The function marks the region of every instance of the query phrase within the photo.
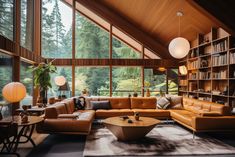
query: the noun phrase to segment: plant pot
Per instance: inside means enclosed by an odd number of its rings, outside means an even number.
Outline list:
[[[136,93],[133,93],[133,97],[138,97],[138,93],[134,92]]]
[[[146,91],[146,97],[150,97],[150,90],[148,88]]]
[[[39,100],[43,103],[44,107],[46,105],[48,101],[47,98],[47,90],[45,90],[41,89],[40,92],[40,96]]]

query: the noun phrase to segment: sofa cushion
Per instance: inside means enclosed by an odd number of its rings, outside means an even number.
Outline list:
[[[128,98],[111,97],[107,98],[101,98],[98,100],[109,100],[110,102],[111,108],[114,109],[130,109],[130,99]]]
[[[157,101],[155,97],[135,97],[131,98],[131,108],[134,109],[156,109],[156,103]]]
[[[92,101],[90,102],[93,110],[102,109],[111,109],[110,102],[106,100],[102,101]]]
[[[183,109],[183,97],[182,96],[172,95],[168,95],[170,94],[166,95],[167,99],[168,97],[170,101],[170,104],[169,108],[174,109]]]
[[[170,100],[166,97],[160,97],[157,101],[157,108],[160,109],[167,109],[167,108],[170,104]]]
[[[74,100],[72,99],[66,99],[64,100],[60,103],[64,103],[68,114],[72,114],[75,110]]]
[[[185,110],[172,110],[171,109],[170,114],[172,118],[177,120],[189,126],[192,126],[192,118],[196,116],[197,115],[189,111]]]
[[[170,118],[170,111],[166,110],[156,109],[131,109],[135,112],[138,112],[140,116],[141,118],[141,116],[146,117],[161,118]]]
[[[45,109],[45,118],[57,118],[59,114],[68,114],[67,110],[64,103],[61,103],[59,102],[50,106]]]
[[[103,110],[99,109],[101,110],[96,110],[96,118],[106,118],[110,117],[123,116],[127,116],[125,115],[129,116],[133,116],[134,115],[134,111],[133,111],[130,109],[115,109],[107,110]]]

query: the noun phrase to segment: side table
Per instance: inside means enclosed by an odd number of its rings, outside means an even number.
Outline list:
[[[17,124],[19,129],[17,134],[16,138],[15,138],[11,141],[9,141],[11,145],[10,150],[8,150],[8,153],[16,153],[18,146],[20,143],[24,143],[31,142],[31,144],[32,144],[34,148],[36,145],[33,140],[32,137],[33,132],[35,128],[35,125],[43,121],[43,119],[42,117],[34,116],[29,116],[28,118],[28,122],[26,123],[22,123],[21,121],[21,117],[19,116],[14,116],[13,119],[13,123]],[[12,121],[12,117],[8,117],[10,118],[5,118],[1,120],[3,122]],[[23,141],[21,141],[21,137],[25,137],[27,139]]]
[[[37,106],[36,106],[31,107],[33,108],[27,109],[28,113],[32,116],[39,116],[43,114],[44,114],[45,109],[46,108],[42,107],[41,108]],[[17,109],[16,111],[18,114],[22,112],[24,110],[21,108]]]

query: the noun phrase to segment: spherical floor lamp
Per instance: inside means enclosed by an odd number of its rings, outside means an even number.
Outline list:
[[[5,100],[10,103],[15,103],[21,101],[26,95],[26,89],[24,85],[22,83],[18,82],[11,82],[4,86],[2,90],[2,94]]]
[[[64,86],[66,83],[66,78],[63,76],[56,76],[54,79],[55,83],[59,88],[58,87],[59,93],[60,91],[58,98],[59,96],[59,100],[62,96],[61,93],[61,89],[60,88]]]

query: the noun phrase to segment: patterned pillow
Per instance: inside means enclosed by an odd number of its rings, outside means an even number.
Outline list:
[[[162,109],[167,109],[167,108],[170,104],[170,100],[168,98],[164,97],[160,97],[157,102],[157,108]]]
[[[183,97],[181,96],[175,95],[171,95],[169,94],[165,96],[169,99],[170,99],[170,106],[169,107],[173,109],[183,109],[183,104],[182,103]]]

